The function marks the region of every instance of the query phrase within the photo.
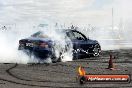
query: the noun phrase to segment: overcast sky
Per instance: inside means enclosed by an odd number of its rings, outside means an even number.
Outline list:
[[[131,6],[132,4],[132,0],[0,0],[0,23],[3,24],[7,24],[21,22],[32,22],[39,21],[48,20],[56,22],[68,23],[79,24],[91,24],[99,26],[110,25],[111,23],[111,9],[114,8],[114,16],[115,24],[118,24],[120,20],[121,19],[125,20],[129,20],[131,23],[132,15],[132,10]]]

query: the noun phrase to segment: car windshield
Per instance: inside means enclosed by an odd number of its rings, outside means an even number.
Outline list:
[[[41,31],[40,31],[38,32],[37,32],[30,36],[33,36],[31,37],[43,38],[48,38],[48,36]]]

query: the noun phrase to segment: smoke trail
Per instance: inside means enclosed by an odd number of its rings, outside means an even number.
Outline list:
[[[30,37],[30,35],[36,32],[41,30],[42,31],[47,35],[48,33],[49,38],[53,40],[56,45],[55,47],[56,57],[61,58],[63,62],[64,61],[71,61],[72,59],[72,45],[69,46],[71,47],[67,47],[67,42],[66,44],[67,39],[66,41],[65,36],[61,31],[63,30],[57,28],[53,25],[51,25],[47,27],[41,27],[37,26],[37,24],[26,25],[22,24],[24,25],[18,24],[15,28],[11,27],[9,31],[8,27],[7,30],[0,30],[0,63],[21,63],[25,64],[27,63],[31,63],[35,62],[36,63],[40,62],[41,63],[45,63],[43,62],[49,63],[51,62],[51,58],[47,58],[47,59],[42,61],[42,60],[40,61],[37,57],[36,58],[33,54],[32,57],[27,56],[24,52],[20,51],[18,51],[18,44],[19,40],[25,38]],[[65,47],[66,48],[69,48],[69,50],[64,52]],[[60,57],[59,53],[62,52],[61,56]],[[35,28],[34,25],[36,25]]]
[[[73,50],[72,45],[72,44],[71,40],[67,37],[65,32],[64,31],[66,30],[58,27],[56,27],[52,25],[52,27],[51,25],[48,29],[44,30],[43,29],[42,27],[41,32],[42,30],[45,35],[49,34],[51,34],[47,36],[50,38],[53,42],[54,40],[54,44],[55,54],[57,58],[61,58],[61,60],[65,62],[66,61],[72,61],[72,56],[73,58],[72,53],[72,48]]]
[[[0,31],[0,62],[3,63],[24,63],[28,62],[28,60],[27,56],[22,53],[24,52],[18,52],[17,49],[17,40],[16,42],[17,38],[16,40],[17,37],[15,33],[7,31]]]

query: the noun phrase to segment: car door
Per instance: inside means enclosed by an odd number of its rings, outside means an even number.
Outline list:
[[[71,31],[67,33],[69,34],[68,35],[72,42],[74,51],[73,53],[77,54],[77,55],[81,54],[86,53],[85,48],[86,50],[85,46],[87,45],[87,40],[86,42],[87,39],[83,34],[77,31]]]

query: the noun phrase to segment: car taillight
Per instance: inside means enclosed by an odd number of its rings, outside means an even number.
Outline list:
[[[40,45],[39,46],[43,48],[48,48],[48,44],[46,43],[40,43]]]

